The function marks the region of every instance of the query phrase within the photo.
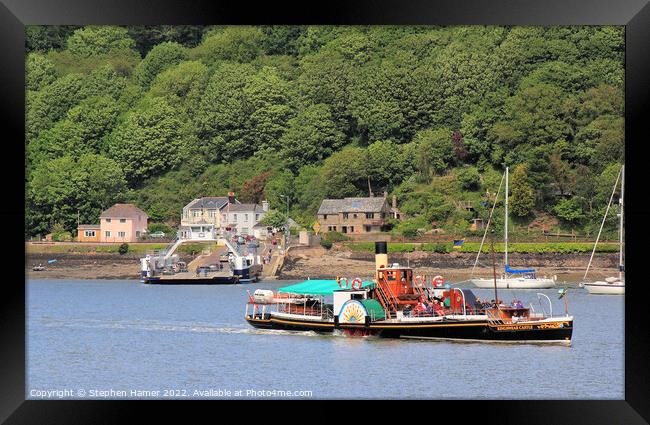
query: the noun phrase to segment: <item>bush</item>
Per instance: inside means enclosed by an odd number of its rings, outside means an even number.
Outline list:
[[[129,250],[129,245],[126,243],[122,243],[119,247],[118,251],[120,255],[122,255],[126,254]]]
[[[323,248],[328,249],[328,250],[332,248],[333,244],[332,241],[323,238],[322,240],[321,238],[320,244]]]
[[[326,239],[332,242],[338,242],[349,241],[351,237],[349,237],[344,234],[339,232],[331,231],[332,232],[327,232],[325,235],[325,239]]]

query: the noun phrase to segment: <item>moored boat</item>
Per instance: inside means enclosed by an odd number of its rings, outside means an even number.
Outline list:
[[[583,287],[591,294],[606,295],[625,295],[625,279],[624,275],[625,269],[623,253],[623,224],[624,174],[624,166],[622,165],[613,188],[608,205],[599,230],[590,259],[583,278],[586,279],[598,242],[610,208],[620,177],[621,183],[621,189],[619,201],[620,208],[619,217],[619,254],[618,277],[608,277],[603,280],[590,282],[583,282],[579,285]]]
[[[533,289],[554,288],[556,281],[556,276],[548,277],[538,277],[535,269],[513,269],[509,266],[508,255],[508,191],[509,169],[507,166],[501,181],[505,178],[504,215],[504,272],[500,278],[496,279],[496,287],[508,289]],[[474,265],[472,272],[472,276],[482,250],[483,244],[489,228],[492,216],[501,187],[500,183],[485,231]],[[474,278],[473,276],[470,280],[477,288],[492,288],[495,284],[494,279],[488,278]]]
[[[356,278],[349,284],[344,278],[331,281],[307,281],[280,289],[276,292],[265,290],[256,290],[248,299],[245,316],[248,323],[257,328],[297,331],[314,331],[320,333],[342,332],[351,335],[369,335],[390,338],[442,339],[466,341],[501,342],[554,343],[570,345],[574,320],[565,309],[565,315],[556,317],[537,312],[532,308],[517,304],[506,306],[495,297],[491,302],[481,302],[471,290],[442,285],[439,278],[429,283],[425,278],[413,275],[413,269],[396,264],[388,264],[386,242],[376,242],[376,272],[374,281],[362,281]]]

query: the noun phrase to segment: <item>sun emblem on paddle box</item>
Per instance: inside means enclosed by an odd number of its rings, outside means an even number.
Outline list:
[[[339,323],[365,323],[365,318],[367,314],[365,307],[358,301],[354,300],[350,300],[345,303],[341,309],[339,316]]]

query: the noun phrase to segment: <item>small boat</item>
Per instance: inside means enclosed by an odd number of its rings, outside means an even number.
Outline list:
[[[478,262],[489,227],[496,203],[502,184],[505,177],[505,206],[504,245],[504,272],[501,277],[496,279],[496,285],[498,288],[513,289],[535,289],[552,288],[555,286],[556,276],[548,277],[538,277],[535,269],[513,269],[509,266],[508,257],[508,191],[509,169],[507,166],[505,172],[496,195],[495,201],[491,211],[482,241],[473,267],[472,274]],[[477,288],[492,288],[494,285],[494,279],[490,278],[474,278],[473,276],[470,280]]]
[[[532,305],[524,307],[520,302],[507,306],[500,302],[496,293],[493,302],[480,302],[471,290],[451,287],[438,276],[429,283],[425,277],[414,276],[412,268],[387,263],[387,242],[375,242],[376,258],[375,279],[371,281],[354,280],[349,284],[345,277],[334,280],[309,280],[274,291],[258,289],[249,295],[244,318],[255,328],[291,331],[311,331],[319,333],[341,333],[352,336],[371,336],[394,338],[491,342],[571,344],[573,317],[568,315],[568,308],[565,297],[565,315],[552,316],[552,303],[545,294],[537,294],[547,298],[550,305],[550,313],[535,312]]]
[[[44,271],[47,269],[41,264],[33,266],[32,270],[35,271]]]
[[[600,236],[612,202],[620,177],[621,185],[621,194],[619,200],[620,209],[619,216],[619,256],[618,277],[608,277],[602,280],[591,282],[583,282],[579,285],[583,287],[591,294],[606,295],[625,295],[625,279],[624,275],[625,269],[623,254],[623,206],[624,184],[624,166],[622,166],[616,181],[598,234],[592,252],[583,280],[586,279]]]

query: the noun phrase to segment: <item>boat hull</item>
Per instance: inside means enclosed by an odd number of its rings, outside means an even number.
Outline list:
[[[594,282],[590,283],[583,283],[582,285],[590,294],[603,295],[625,295],[625,284],[618,284],[616,283],[612,284],[605,282]]]
[[[446,340],[492,342],[551,343],[570,345],[573,327],[573,318],[561,318],[552,321],[492,324],[484,320],[443,321],[425,323],[373,322],[366,324],[336,324],[331,321],[317,321],[296,319],[278,318],[268,315],[264,317],[258,317],[246,316],[248,323],[257,328],[291,331],[312,331],[320,333],[331,333],[337,329],[352,334],[372,335],[387,338],[437,339]]]
[[[140,281],[145,284],[168,285],[223,285],[240,283],[238,278],[235,276],[231,277],[217,276],[216,277],[176,278],[154,277],[145,277]]]
[[[555,287],[555,282],[553,279],[545,278],[537,278],[533,279],[527,278],[506,278],[508,279],[498,278],[496,280],[497,288],[504,289],[546,289]],[[490,288],[494,288],[494,279],[488,279],[479,278],[470,280],[476,287],[489,289]]]

